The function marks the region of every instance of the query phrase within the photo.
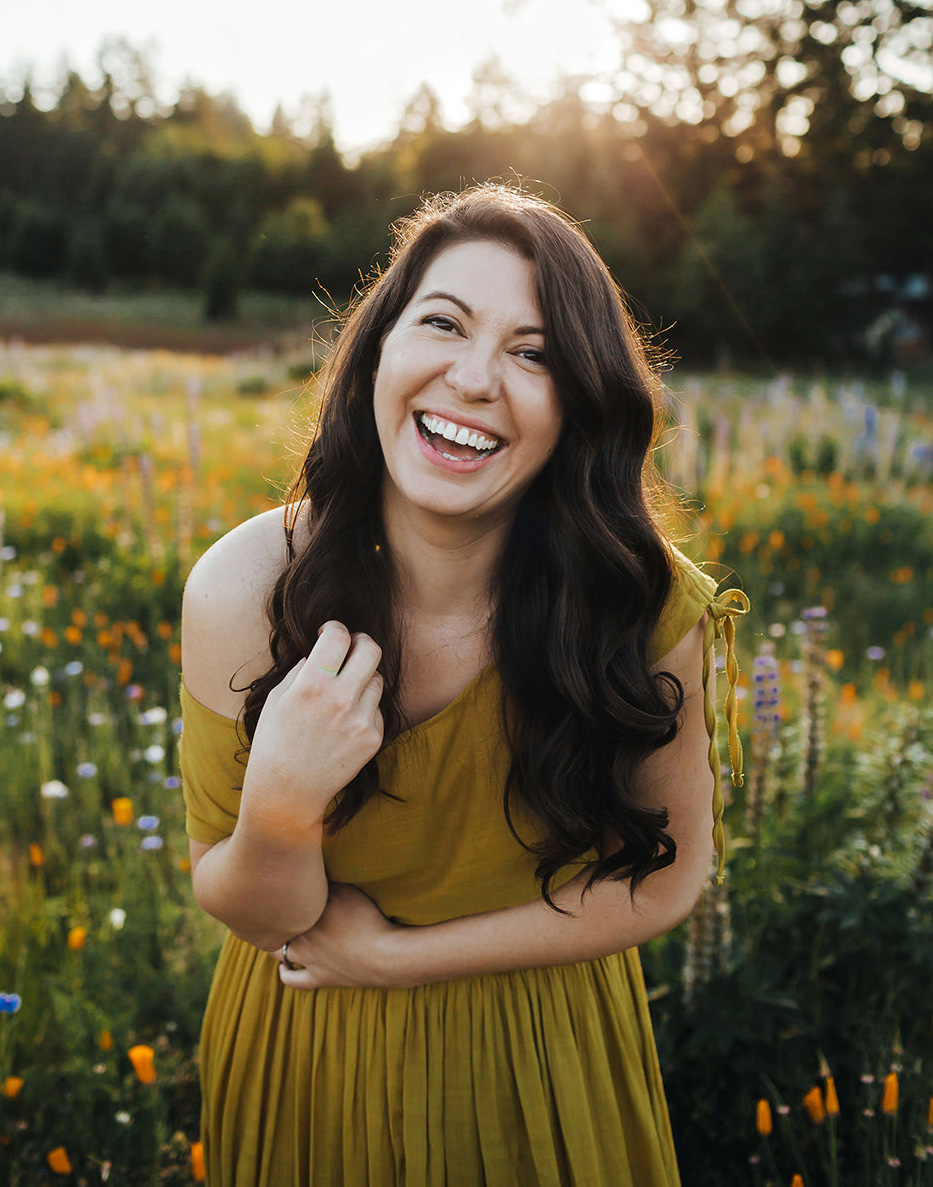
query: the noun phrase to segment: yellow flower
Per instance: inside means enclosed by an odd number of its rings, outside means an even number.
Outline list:
[[[838,649],[832,649],[827,651],[825,657],[827,666],[833,671],[840,670],[844,662],[844,653]]]
[[[826,1077],[825,1100],[825,1110],[827,1115],[831,1116],[835,1116],[839,1114],[840,1110],[838,1099],[833,1077],[830,1075]]]
[[[154,1083],[157,1077],[154,1067],[154,1052],[152,1048],[146,1045],[137,1045],[129,1049],[128,1056],[134,1068],[137,1078],[141,1083],[148,1084]]]
[[[85,944],[87,936],[87,929],[81,926],[75,926],[70,929],[67,938],[67,945],[70,950],[77,951],[83,948]]]
[[[803,1103],[811,1119],[816,1123],[821,1123],[825,1118],[825,1111],[821,1092],[819,1086],[815,1086],[804,1096]]]
[[[791,1183],[791,1187],[804,1187],[804,1181],[801,1175],[799,1173],[794,1175]]]
[[[112,801],[112,811],[115,824],[119,826],[128,826],[132,824],[133,820],[133,809],[132,800],[127,797],[118,797]]]
[[[99,1044],[102,1050],[107,1051],[113,1050],[114,1042],[111,1031],[108,1029],[104,1029],[99,1036]]]
[[[40,845],[36,843],[30,843],[29,848],[30,864],[34,867],[41,867],[45,860],[43,851]]]
[[[896,1114],[898,1107],[898,1081],[896,1073],[892,1072],[887,1075],[885,1079],[883,1096],[881,1108],[883,1113],[887,1115],[892,1115]]]
[[[11,1075],[6,1077],[4,1083],[4,1095],[9,1099],[13,1099],[19,1095],[24,1085],[24,1080],[20,1077]]]
[[[759,1099],[756,1108],[756,1128],[759,1135],[766,1136],[771,1134],[773,1128],[771,1110],[769,1102],[765,1099]]]
[[[64,1147],[58,1146],[47,1154],[47,1162],[52,1171],[58,1174],[70,1174],[72,1170],[72,1166]]]
[[[203,1143],[200,1141],[192,1143],[191,1150],[191,1162],[192,1174],[196,1182],[205,1182],[205,1173]]]

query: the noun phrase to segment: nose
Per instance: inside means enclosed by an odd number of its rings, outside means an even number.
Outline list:
[[[464,343],[447,370],[447,381],[464,399],[472,401],[494,399],[497,393],[499,382],[499,370],[495,352],[491,346],[475,340]]]

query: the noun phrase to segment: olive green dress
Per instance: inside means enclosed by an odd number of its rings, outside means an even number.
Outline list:
[[[578,964],[466,977],[411,989],[329,988],[308,991],[282,987],[275,958],[228,934],[215,972],[201,1036],[202,1128],[209,1187],[673,1187],[680,1182],[637,948]],[[376,796],[338,834],[325,838],[323,852],[329,878],[360,887],[392,920],[418,926],[531,901],[539,895],[532,857],[515,841],[504,820],[502,794],[510,757],[501,735],[498,674],[491,666],[436,715],[390,743],[379,755],[380,785],[403,799]],[[182,687],[183,729],[181,759],[189,836],[200,842],[215,843],[234,831],[244,770],[235,723],[201,705]],[[727,638],[730,686],[727,706],[734,771],[742,764],[735,728],[733,617],[748,604],[735,590],[716,598],[714,582],[677,554],[679,576],[654,641],[653,656],[660,659],[708,611],[704,676],[708,680],[714,635]],[[714,839],[722,855],[718,754],[711,736],[711,759],[716,777]],[[713,735],[716,716],[707,696],[707,721]]]

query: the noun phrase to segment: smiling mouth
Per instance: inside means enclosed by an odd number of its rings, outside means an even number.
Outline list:
[[[486,435],[428,413],[423,412],[415,415],[417,429],[423,439],[442,456],[453,461],[477,460],[490,457],[501,449],[504,443],[500,439]]]

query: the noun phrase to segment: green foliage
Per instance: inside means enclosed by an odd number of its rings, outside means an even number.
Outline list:
[[[0,384],[0,407],[14,408],[23,411],[36,410],[39,406],[39,402],[36,396],[20,382],[10,379],[1,379]]]
[[[149,268],[148,251],[149,232],[152,224],[152,217],[142,205],[123,200],[118,197],[112,200],[107,209],[105,227],[107,255],[112,264],[115,275],[140,277],[145,275]]]
[[[456,190],[474,180],[527,178],[529,187],[561,201],[600,245],[615,275],[654,325],[675,326],[671,347],[702,364],[738,358],[859,363],[869,358],[866,330],[903,303],[907,321],[923,319],[922,299],[907,295],[907,278],[932,271],[933,240],[927,211],[933,144],[930,98],[893,69],[909,35],[923,37],[922,14],[897,6],[881,14],[873,0],[862,10],[829,1],[808,5],[799,19],[751,18],[735,0],[681,14],[678,0],[663,0],[617,28],[620,45],[633,49],[608,110],[593,110],[578,79],[528,117],[527,102],[494,62],[476,74],[470,118],[459,130],[445,129],[431,88],[421,87],[401,114],[395,141],[349,162],[336,146],[327,102],[319,101],[310,129],[300,136],[281,113],[267,135],[257,133],[233,98],[188,85],[172,108],[143,119],[138,111],[157,94],[150,65],[131,46],[107,47],[101,59],[117,63],[95,90],[70,70],[50,110],[38,108],[29,89],[1,115],[0,262],[24,275],[70,277],[93,293],[108,276],[193,288],[212,276],[203,311],[210,321],[235,316],[225,241],[262,291],[306,294],[320,287],[341,304],[387,249],[389,222],[410,212],[423,192]],[[871,362],[879,369],[923,360],[922,336],[900,343],[880,334]],[[672,44],[665,35],[675,25],[691,34]],[[660,61],[668,62],[662,97],[657,95]],[[799,66],[804,81],[787,83]]]
[[[268,390],[268,382],[265,377],[256,375],[249,377],[243,380],[238,384],[237,389],[238,393],[243,396],[252,397],[264,395]]]
[[[879,646],[900,679],[927,678],[930,672],[929,623],[933,586],[933,524],[923,507],[906,502],[860,505],[834,499],[818,488],[808,497],[798,492],[783,500],[770,500],[763,506],[749,501],[737,516],[719,561],[742,576],[743,584],[752,601],[757,622],[765,629],[772,623],[785,623],[807,606],[822,604],[830,609],[833,626],[832,645],[841,648],[849,677],[873,667],[867,649]],[[748,563],[752,551],[757,553],[759,563]]]
[[[102,220],[92,218],[75,223],[72,229],[69,247],[68,268],[68,278],[80,288],[97,293],[104,291],[109,280],[109,264]]]
[[[42,277],[54,275],[60,271],[65,252],[66,238],[66,222],[63,212],[49,205],[34,201],[19,203],[10,231],[4,261],[14,270],[29,276]]]
[[[242,282],[242,269],[239,255],[229,239],[216,241],[205,270],[203,315],[206,321],[226,321],[235,320],[239,312],[239,299]]]
[[[666,986],[654,1003],[657,1040],[673,1122],[682,1157],[690,1150],[691,1183],[704,1187],[747,1181],[749,1152],[753,1149],[755,1099],[772,1097],[770,1082],[792,1105],[793,1142],[772,1139],[783,1182],[802,1172],[806,1184],[828,1183],[823,1166],[825,1133],[802,1114],[801,1098],[818,1080],[818,1056],[822,1053],[834,1074],[843,1113],[840,1123],[840,1182],[880,1183],[883,1168],[870,1172],[874,1134],[862,1131],[861,1098],[870,1094],[880,1133],[880,1083],[893,1064],[908,1072],[901,1096],[913,1119],[899,1131],[898,1151],[905,1166],[913,1165],[915,1143],[923,1139],[933,1066],[927,987],[933,974],[933,884],[927,864],[933,844],[930,773],[933,756],[933,713],[900,705],[886,711],[858,749],[835,749],[824,764],[816,798],[804,800],[793,761],[770,802],[758,837],[745,836],[745,798],[740,792],[728,812],[731,954],[727,969],[704,980],[692,1001],[685,1000],[679,974],[686,948],[685,928],[649,946],[644,955],[648,980]],[[784,746],[799,755],[800,738],[785,730]],[[872,1093],[865,1093],[864,1076],[872,1076]]]
[[[173,194],[166,199],[159,209],[152,223],[149,245],[149,261],[155,274],[167,281],[184,286],[192,285],[199,279],[208,248],[209,228],[201,207],[193,199]]]
[[[263,221],[252,243],[249,274],[252,282],[258,288],[305,294],[313,289],[327,258],[329,229],[320,204],[313,199],[302,198],[293,200],[284,211],[268,215]]]

